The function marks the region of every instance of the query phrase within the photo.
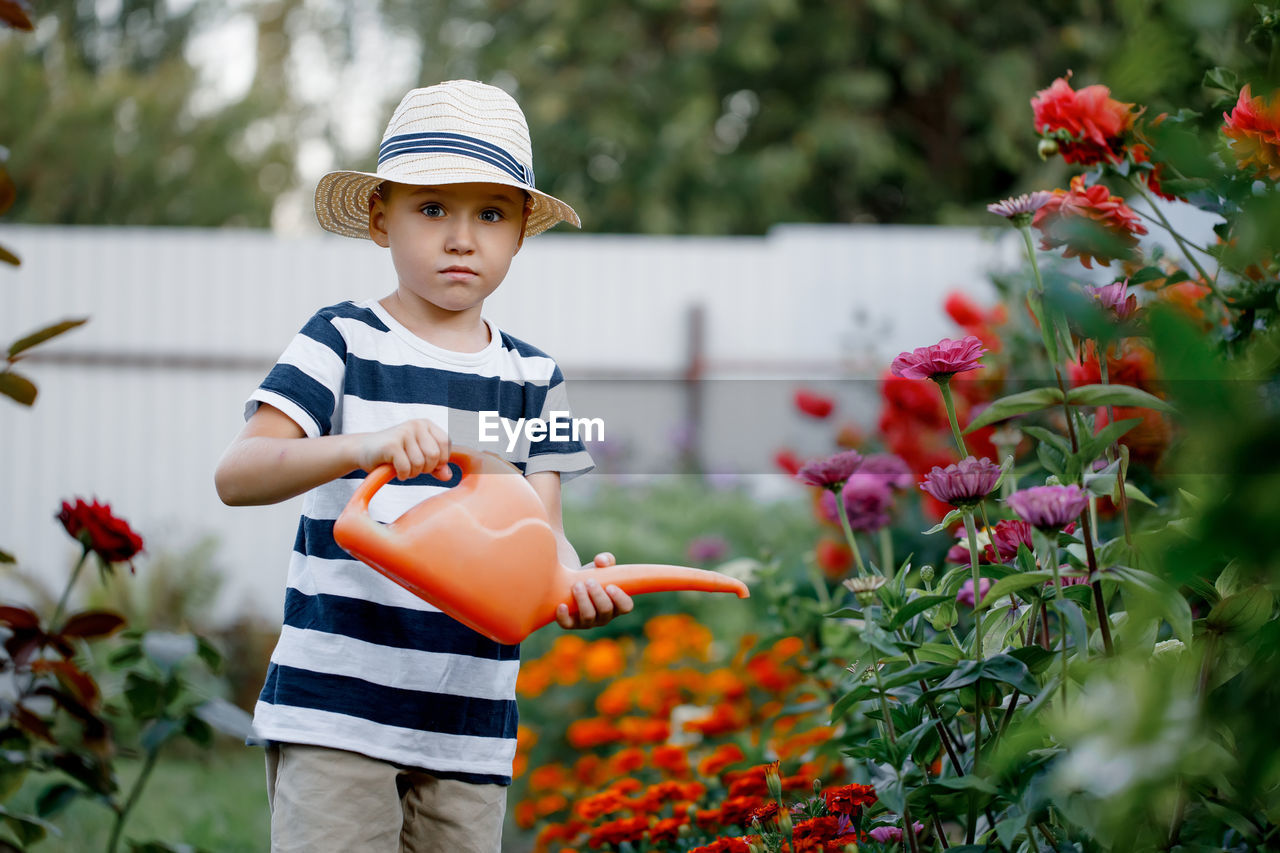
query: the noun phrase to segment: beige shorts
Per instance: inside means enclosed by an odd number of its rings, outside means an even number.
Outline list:
[[[301,744],[273,743],[266,748],[267,793],[271,810],[271,853],[480,853],[499,853],[507,789],[500,785],[471,783],[439,778],[424,771],[406,768],[351,752]]]

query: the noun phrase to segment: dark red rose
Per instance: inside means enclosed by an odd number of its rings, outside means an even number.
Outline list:
[[[129,562],[132,571],[132,560],[143,548],[143,540],[130,527],[127,522],[112,513],[109,504],[87,503],[77,498],[74,506],[63,500],[61,510],[57,516],[69,535],[81,543],[85,550],[94,552],[106,563]]]

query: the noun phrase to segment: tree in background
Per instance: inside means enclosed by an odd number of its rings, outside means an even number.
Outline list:
[[[197,0],[179,10],[165,0],[125,0],[112,4],[49,0],[34,10],[35,36],[21,39],[0,35],[0,70],[5,108],[0,114],[0,136],[11,148],[10,168],[19,192],[10,219],[37,223],[267,227],[276,195],[292,181],[294,144],[292,140],[272,131],[273,125],[288,124],[291,108],[281,63],[261,62],[272,54],[261,49],[254,85],[239,102],[210,106],[197,73],[185,55],[194,34],[225,10],[226,4]],[[270,35],[272,3],[258,3],[264,33]]]

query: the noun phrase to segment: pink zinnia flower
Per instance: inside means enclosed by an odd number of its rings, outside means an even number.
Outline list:
[[[1075,484],[1065,486],[1040,486],[1022,490],[1010,495],[1007,502],[1017,515],[1035,527],[1044,530],[1056,530],[1075,520],[1088,504],[1088,495]]]
[[[990,213],[1010,219],[1016,227],[1022,227],[1030,223],[1033,214],[1047,203],[1052,196],[1051,192],[1042,190],[1009,198],[996,203],[989,204],[987,208]]]
[[[901,827],[896,825],[882,825],[870,830],[869,834],[872,839],[882,844],[894,842],[899,842],[903,840],[903,831]],[[912,829],[914,834],[919,835],[924,829],[923,823],[918,822],[913,822]]]
[[[863,462],[861,454],[854,450],[848,450],[820,460],[812,461],[802,466],[795,475],[796,479],[809,485],[830,489],[836,488],[853,474]]]
[[[936,381],[950,378],[954,374],[981,368],[980,357],[988,352],[979,337],[968,335],[957,342],[947,338],[932,346],[917,348],[910,352],[903,352],[894,359],[891,365],[893,375],[911,379],[932,379]]]
[[[1001,474],[1001,468],[986,457],[979,459],[969,456],[944,468],[934,466],[919,487],[938,500],[959,507],[973,506],[993,490]]]
[[[1125,320],[1137,310],[1137,296],[1127,292],[1128,284],[1128,278],[1107,285],[1091,287],[1091,295],[1096,299],[1119,320]]]
[[[907,489],[913,482],[913,475],[907,463],[898,455],[883,453],[877,453],[865,457],[858,472],[877,476],[891,488],[897,490]]]
[[[857,472],[849,477],[841,491],[841,495],[850,526],[853,530],[870,531],[878,530],[890,522],[889,510],[892,505],[892,492],[879,476]],[[820,504],[824,517],[834,523],[839,521],[834,492],[823,493]]]
[[[694,563],[704,563],[718,561],[727,554],[729,547],[728,543],[720,536],[706,536],[696,538],[689,542],[685,555]]]
[[[1017,520],[1000,520],[991,531],[992,545],[986,546],[985,553],[988,560],[994,563],[1007,563],[1016,558],[1019,544],[1025,544],[1029,549],[1033,547],[1031,535],[1032,525],[1025,521]]]
[[[975,607],[975,600],[973,580],[968,578],[963,584],[956,596],[956,602],[967,606],[971,608]],[[980,598],[985,598],[991,586],[990,580],[986,578],[981,578],[979,584]]]

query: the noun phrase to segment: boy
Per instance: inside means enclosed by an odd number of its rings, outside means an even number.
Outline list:
[[[507,445],[477,443],[479,412],[496,410],[504,420],[567,411],[562,373],[547,355],[499,330],[481,314],[485,298],[499,286],[523,240],[563,220],[580,224],[572,207],[534,188],[527,123],[516,101],[497,88],[469,81],[451,81],[406,94],[387,125],[376,173],[336,172],[322,177],[315,196],[320,225],[345,236],[367,237],[390,251],[399,285],[383,299],[330,306],[312,316],[246,405],[247,424],[219,462],[215,478],[219,496],[230,505],[268,504],[307,492],[288,576],[284,624],[255,713],[255,736],[266,743],[273,851],[497,851],[515,747],[518,647],[497,644],[453,620],[342,551],[332,540],[332,524],[366,473],[383,462],[392,464],[399,479],[378,492],[370,511],[384,523],[442,488],[455,476],[447,463],[451,438],[502,452]],[[591,459],[579,441],[524,441],[504,456],[524,471],[558,531],[562,563],[579,564],[561,529],[560,482],[590,470]],[[575,586],[576,618],[562,604],[556,620],[564,628],[591,628],[633,608],[630,598],[614,585],[602,590],[596,582]],[[600,554],[595,565],[612,565],[612,555]]]

